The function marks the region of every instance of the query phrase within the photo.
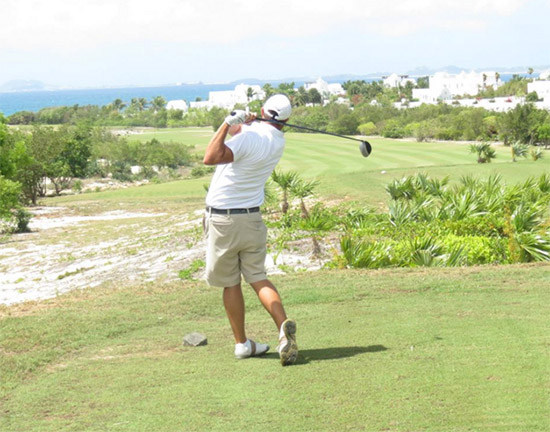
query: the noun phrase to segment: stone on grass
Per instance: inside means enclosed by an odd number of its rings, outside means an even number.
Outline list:
[[[207,337],[202,334],[195,332],[194,332],[184,336],[183,341],[183,345],[186,346],[195,346],[193,347],[207,345]]]

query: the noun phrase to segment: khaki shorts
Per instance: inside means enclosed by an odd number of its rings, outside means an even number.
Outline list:
[[[262,219],[260,212],[226,215],[206,213],[204,221],[204,228],[207,245],[205,279],[210,286],[228,287],[241,283],[241,274],[247,283],[252,283],[267,279],[265,267],[267,229]]]

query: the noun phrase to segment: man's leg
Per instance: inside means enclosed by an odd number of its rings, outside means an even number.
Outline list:
[[[256,282],[250,284],[257,294],[259,299],[265,308],[269,312],[275,323],[279,332],[282,324],[287,318],[280,296],[276,288],[269,280],[266,279]]]
[[[251,283],[261,302],[272,317],[276,324],[279,335],[279,345],[277,349],[279,353],[282,365],[285,366],[293,364],[297,361],[298,355],[298,347],[296,341],[296,324],[294,320],[287,318],[280,296],[274,285],[267,279],[255,283]]]
[[[224,288],[223,297],[224,306],[235,338],[236,343],[245,343],[247,339],[245,331],[245,307],[244,300],[240,284],[233,286]]]

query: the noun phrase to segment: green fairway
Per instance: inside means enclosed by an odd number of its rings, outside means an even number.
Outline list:
[[[276,354],[240,361],[233,359],[231,337],[218,290],[191,283],[109,287],[73,293],[41,304],[2,309],[0,340],[2,379],[0,398],[0,431],[150,430],[175,431],[233,430],[306,431],[362,430],[371,431],[549,431],[550,366],[548,320],[550,297],[550,269],[548,265],[468,269],[322,272],[275,278],[291,315],[297,319],[301,354],[297,366],[282,368]],[[247,291],[248,325],[251,337],[276,345],[276,331],[256,299]],[[182,336],[192,331],[204,332],[210,341],[206,347],[181,347]]]
[[[456,180],[462,175],[471,175],[485,177],[498,172],[509,182],[523,181],[530,176],[537,176],[550,170],[550,151],[545,151],[545,157],[537,162],[527,159],[512,163],[509,147],[496,146],[497,157],[491,164],[477,164],[475,155],[470,153],[469,144],[458,142],[420,142],[404,140],[393,140],[375,137],[369,139],[373,147],[373,153],[367,158],[363,158],[358,149],[358,143],[352,141],[319,134],[286,133],[287,141],[285,152],[278,168],[284,170],[293,170],[308,178],[320,179],[319,192],[329,198],[348,198],[356,200],[365,200],[366,204],[379,205],[387,198],[383,187],[393,179],[421,171],[436,177],[450,176]],[[132,135],[129,139],[148,140],[154,138],[167,141],[172,140],[195,146],[195,152],[202,154],[213,132],[210,128],[181,128],[183,129],[152,130],[140,135]]]

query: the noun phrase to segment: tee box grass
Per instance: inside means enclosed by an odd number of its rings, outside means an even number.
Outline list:
[[[239,361],[233,358],[232,340],[218,290],[194,282],[110,286],[71,293],[56,299],[2,309],[0,341],[2,372],[0,422],[1,431],[148,430],[171,431],[237,430],[302,431],[364,430],[369,431],[493,431],[549,431],[548,400],[550,395],[548,314],[550,301],[550,265],[531,265],[466,269],[428,269],[369,271],[321,271],[314,274],[299,273],[274,278],[290,315],[297,319],[300,355],[297,365],[281,368],[277,353]],[[249,337],[277,345],[277,331],[250,289],[246,291]],[[208,346],[194,348],[181,346],[183,335],[198,330],[208,337]]]

